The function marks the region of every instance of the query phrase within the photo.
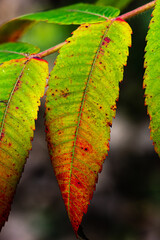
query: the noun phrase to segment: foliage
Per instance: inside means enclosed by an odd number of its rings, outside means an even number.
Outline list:
[[[1,45],[1,51],[0,80],[0,128],[1,139],[0,140],[0,191],[0,229],[8,217],[12,200],[15,192],[16,186],[18,182],[31,146],[31,140],[33,137],[33,131],[35,128],[35,120],[37,117],[38,106],[40,105],[40,99],[43,95],[46,82],[46,78],[48,75],[48,67],[45,60],[24,57],[21,53],[26,54],[30,52],[37,52],[38,49],[27,44],[19,43],[11,43],[7,44]]]
[[[76,232],[82,220],[83,213],[87,213],[87,206],[94,190],[96,180],[101,169],[109,147],[110,127],[112,124],[112,118],[115,117],[116,101],[119,91],[119,83],[123,77],[123,67],[126,63],[128,52],[128,45],[131,45],[131,30],[127,23],[118,19],[115,21],[109,21],[98,24],[86,24],[82,25],[74,32],[72,37],[67,39],[67,43],[61,50],[49,81],[49,89],[47,93],[46,106],[46,116],[47,136],[53,165],[60,187],[67,211],[73,227]],[[88,41],[85,42],[86,36]]]
[[[153,12],[153,19],[151,20],[150,27],[147,37],[147,42],[145,58],[145,65],[146,69],[144,77],[144,81],[145,93],[146,97],[145,99],[145,103],[148,107],[148,112],[150,116],[150,121],[151,137],[154,143],[156,152],[160,155],[160,89],[159,78],[160,74],[159,59],[160,44],[159,39],[159,29],[160,19],[159,15],[160,9],[160,1],[157,1],[157,4],[155,9]]]
[[[67,212],[76,235],[82,220],[83,214],[87,212],[87,208],[93,193],[104,160],[109,149],[110,130],[116,109],[116,102],[119,96],[119,83],[123,78],[123,68],[126,63],[129,52],[128,48],[131,44],[131,35],[132,31],[128,23],[124,21],[118,9],[111,7],[98,6],[87,4],[76,4],[67,7],[23,16],[4,24],[0,29],[0,54],[0,77],[1,81],[0,88],[0,176],[0,227],[1,229],[8,217],[12,200],[26,160],[28,152],[31,148],[31,142],[40,99],[43,95],[47,79],[49,78],[46,102],[46,124],[47,140],[52,163],[60,188]],[[146,98],[145,102],[148,106],[148,110],[151,120],[150,125],[151,135],[157,152],[160,156],[160,123],[159,119],[160,88],[158,83],[159,77],[159,23],[160,1],[158,0],[153,14],[154,16],[151,22],[147,37],[148,42],[146,47],[145,64],[146,69],[144,83]],[[80,25],[64,43],[40,53],[38,48],[27,43],[15,42],[28,28],[40,21],[62,24],[76,24]],[[42,58],[60,49],[60,53],[50,75],[48,71],[48,63]]]

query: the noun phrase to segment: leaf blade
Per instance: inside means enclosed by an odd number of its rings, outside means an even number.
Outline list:
[[[144,78],[143,86],[145,89],[145,105],[147,105],[147,110],[150,117],[150,136],[153,141],[154,146],[155,150],[158,154],[160,157],[160,93],[159,76],[160,72],[159,57],[160,46],[159,35],[159,28],[160,20],[159,16],[160,8],[160,1],[156,1],[156,5],[154,10],[153,13],[153,18],[151,19],[149,31],[148,31],[146,39],[147,39],[147,44],[145,50],[146,52],[144,65],[146,69],[145,71]]]
[[[108,6],[110,7],[97,6],[89,4],[81,3],[77,4],[75,4],[70,6],[64,7],[58,9],[46,11],[44,12],[26,15],[21,17],[21,19],[27,20],[40,21],[46,21],[50,23],[67,24],[76,24],[89,23],[102,22],[106,20],[108,18],[113,18],[118,16],[120,12],[118,9]]]
[[[35,125],[34,121],[37,117],[38,106],[40,105],[40,98],[44,93],[44,89],[46,82],[46,78],[48,74],[48,66],[46,62],[35,59],[30,59],[25,58],[8,61],[0,66],[0,230],[8,218],[14,194],[22,172],[28,153],[31,148],[31,140],[33,137],[33,130],[35,129]],[[34,91],[31,89],[34,88]]]
[[[39,52],[40,50],[39,48],[27,43],[24,43],[20,42],[16,43],[10,42],[12,43],[8,43],[0,44],[0,64],[4,62],[9,61],[13,59],[20,59],[29,56],[31,54],[35,54]]]
[[[90,4],[78,3],[80,4],[75,4],[70,6],[64,7],[57,9],[41,12],[33,14],[28,14],[12,20],[0,26],[0,43],[10,42],[14,42],[20,38],[27,30],[28,29],[37,22],[43,21],[51,23],[62,24],[66,25],[75,24],[77,25],[88,22],[89,23],[102,22],[104,21],[108,18],[113,18],[118,16],[120,12],[118,9],[108,6],[109,7],[97,6]]]
[[[115,21],[110,21],[94,24],[85,24],[79,27],[74,33],[72,37],[67,40],[67,44],[60,50],[60,54],[53,70],[49,84],[49,88],[47,92],[46,107],[46,125],[47,137],[53,166],[62,194],[68,214],[74,230],[76,233],[81,222],[83,214],[87,212],[88,205],[93,193],[99,172],[100,172],[109,147],[110,127],[112,123],[112,119],[115,115],[116,101],[118,97],[119,87],[119,83],[123,77],[123,67],[126,63],[128,52],[128,47],[131,43],[130,34],[131,36],[131,30],[127,23],[119,19]]]

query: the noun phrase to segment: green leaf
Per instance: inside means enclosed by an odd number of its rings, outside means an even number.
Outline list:
[[[19,181],[28,153],[31,148],[31,140],[33,137],[33,131],[35,128],[35,120],[37,117],[38,106],[40,105],[40,98],[43,96],[46,83],[46,79],[48,75],[48,64],[44,60],[33,58],[32,59],[25,58],[19,59],[8,61],[0,65],[0,229],[1,229],[8,217],[11,205],[16,188],[16,186]]]
[[[37,53],[41,50],[39,48],[34,46],[30,44],[24,43],[20,43],[20,42],[18,43],[5,43],[0,45],[0,64],[6,61],[8,61],[14,59],[20,59],[26,57],[28,55]]]
[[[159,40],[160,32],[159,28],[160,24],[160,1],[158,0],[156,3],[155,11],[154,9],[153,13],[153,17],[150,23],[150,28],[147,35],[147,45],[145,51],[146,51],[145,58],[145,64],[144,64],[146,68],[144,76],[145,98],[145,103],[147,106],[148,113],[150,117],[150,132],[151,138],[153,141],[156,152],[160,155],[160,38]]]
[[[108,18],[114,18],[118,16],[120,12],[118,9],[108,6],[110,7],[97,6],[89,4],[79,3],[80,4],[76,4],[69,6],[53,10],[26,15],[21,17],[20,19],[38,21],[46,21],[50,23],[69,24],[76,24],[89,23],[102,22],[106,20]]]
[[[50,23],[56,23],[65,25],[66,24],[70,25],[71,24],[76,24],[89,23],[102,22],[109,18],[114,18],[118,16],[120,12],[118,9],[108,6],[109,7],[97,6],[89,4],[79,3],[80,4],[76,4],[69,6],[53,10],[46,11],[33,14],[30,14],[22,16],[14,20],[12,20],[0,26],[0,43],[9,42],[13,42],[20,38],[26,31],[27,29],[37,22],[44,21]]]
[[[126,65],[128,53],[128,46],[131,45],[131,30],[128,24],[120,19],[113,21],[108,20],[102,23],[92,24],[85,24],[79,27],[67,41],[66,45],[62,47],[49,81],[49,88],[47,92],[46,105],[46,128],[51,158],[54,169],[62,194],[67,211],[74,230],[77,233],[78,228],[82,220],[83,213],[86,213],[88,205],[93,193],[99,172],[101,171],[103,162],[107,154],[109,148],[110,130],[112,123],[112,118],[115,117],[116,102],[119,94],[119,83],[123,77],[123,65]]]

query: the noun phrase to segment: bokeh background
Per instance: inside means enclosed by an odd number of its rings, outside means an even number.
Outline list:
[[[113,121],[113,126],[111,131],[110,152],[104,164],[102,172],[99,176],[99,180],[91,204],[88,209],[88,213],[84,216],[82,225],[85,233],[90,240],[160,240],[160,161],[154,150],[149,134],[149,118],[147,114],[147,110],[144,104],[144,91],[142,87],[143,75],[144,71],[143,66],[145,39],[151,15],[151,10],[128,21],[133,30],[133,41],[128,61],[128,65],[125,69],[124,80],[120,85],[121,89],[116,118]],[[38,117],[33,145],[15,196],[8,222],[5,225],[0,235],[0,240],[72,240],[76,239],[68,219],[61,195],[55,178],[49,157],[45,138],[44,115],[44,99],[42,99],[42,104],[40,108]],[[12,18],[23,14],[50,9],[78,2],[71,0],[61,0],[57,1],[47,0],[0,0],[0,24]],[[53,46],[65,40],[77,26],[62,26],[51,24],[39,23],[27,32],[22,38],[23,41],[37,45],[43,50]],[[124,1],[112,0],[107,1],[114,6],[121,2],[122,12],[126,12],[146,3],[150,1],[138,0],[126,0]],[[46,59],[50,62],[51,69],[54,61],[53,56]],[[96,4],[103,4],[108,0],[99,0]],[[80,2],[96,3],[96,1],[89,0],[85,1]]]

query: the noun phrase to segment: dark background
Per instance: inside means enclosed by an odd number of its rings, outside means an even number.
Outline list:
[[[144,71],[143,66],[143,61],[145,44],[145,39],[151,14],[151,10],[127,21],[133,29],[132,44],[128,61],[128,65],[125,69],[124,80],[120,85],[121,90],[116,118],[113,121],[113,125],[111,133],[110,150],[109,154],[104,164],[102,173],[99,176],[99,180],[91,204],[88,209],[88,213],[84,216],[82,225],[85,233],[90,240],[160,240],[160,161],[154,150],[149,134],[149,118],[147,114],[147,110],[144,104],[144,91],[142,87],[143,75]],[[42,99],[42,105],[39,111],[39,117],[36,123],[35,137],[33,141],[33,147],[28,159],[12,205],[12,210],[8,221],[0,234],[0,240],[72,240],[76,239],[66,213],[58,186],[53,171],[49,157],[45,139],[44,124],[44,99]],[[0,0],[0,23],[4,22],[14,17],[27,13],[50,9],[78,2],[80,1],[62,0],[57,1],[41,0]],[[38,46],[43,50],[55,45],[65,40],[77,26],[60,26],[52,24],[39,23],[24,36],[21,40],[29,42]],[[146,3],[150,1],[136,0],[130,3],[122,12],[126,12]],[[50,69],[53,65],[53,57],[47,59],[50,63]],[[92,3],[96,1],[82,1]]]

